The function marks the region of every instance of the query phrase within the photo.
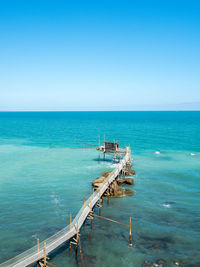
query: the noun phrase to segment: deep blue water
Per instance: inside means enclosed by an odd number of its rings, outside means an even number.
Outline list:
[[[157,259],[161,258],[167,261],[167,266],[175,266],[173,261],[179,261],[181,266],[200,266],[199,250],[200,226],[200,112],[0,112],[0,193],[1,199],[0,206],[1,210],[0,225],[0,263],[29,248],[36,243],[36,238],[45,239],[69,223],[69,214],[75,215],[81,206],[83,197],[87,197],[92,193],[91,181],[101,175],[102,171],[115,168],[109,158],[98,165],[96,148],[86,149],[70,149],[66,147],[77,148],[86,146],[75,139],[79,139],[91,144],[98,145],[98,136],[111,140],[120,140],[120,146],[131,145],[133,164],[136,171],[135,186],[130,188],[136,192],[133,196],[124,198],[111,199],[108,208],[105,204],[101,213],[106,216],[126,223],[130,215],[133,219],[134,247],[129,249],[127,229],[114,224],[95,219],[94,228],[92,234],[88,225],[81,235],[85,266],[140,266],[145,260],[155,263]],[[78,266],[73,253],[70,257],[65,244],[51,256],[52,262],[58,266]]]

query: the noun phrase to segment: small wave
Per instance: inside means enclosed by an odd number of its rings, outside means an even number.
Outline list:
[[[172,206],[169,204],[163,204],[164,207],[170,208]]]
[[[161,154],[161,152],[159,151],[155,151],[155,154]]]
[[[176,202],[171,201],[169,202],[164,202],[163,206],[169,208],[173,205],[177,204],[176,203]]]
[[[197,154],[193,153],[190,153],[191,156],[195,156]]]

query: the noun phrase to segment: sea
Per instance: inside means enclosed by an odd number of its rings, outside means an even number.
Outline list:
[[[132,221],[132,232],[133,246],[129,247],[129,230],[124,226],[97,218],[94,219],[93,230],[90,229],[90,222],[86,221],[85,229],[81,229],[81,242],[84,264],[88,267],[126,267],[130,266],[161,267],[167,266],[200,267],[200,112],[196,111],[126,111],[122,112],[0,112],[0,263],[9,259],[36,245],[37,239],[44,240],[69,224],[71,213],[73,218],[83,204],[83,197],[88,198],[92,193],[91,182],[105,171],[113,170],[116,166],[111,156],[98,160],[98,153],[95,147],[99,145],[99,140],[119,141],[121,147],[131,145],[132,167],[137,173],[133,177],[135,184],[125,186],[135,192],[132,196],[116,198],[111,198],[108,206],[105,198],[102,209],[102,216],[127,224],[131,215]],[[50,255],[50,261],[58,267],[70,267],[81,266],[80,256],[76,257],[74,247],[70,255],[67,241]],[[97,215],[98,209],[94,208]]]

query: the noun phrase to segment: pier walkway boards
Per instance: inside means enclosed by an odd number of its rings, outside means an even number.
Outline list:
[[[100,189],[95,191],[87,200],[78,213],[72,222],[71,227],[69,225],[47,239],[39,243],[39,251],[37,245],[28,250],[5,262],[0,265],[0,267],[22,267],[27,266],[39,260],[44,257],[44,244],[46,241],[46,253],[50,253],[63,243],[71,238],[76,234],[77,230],[77,223],[79,230],[81,228],[88,215],[99,199],[104,193],[109,186],[118,176],[123,169],[126,168],[127,164],[130,164],[131,160],[131,154],[130,147],[125,147],[125,154],[123,159],[118,163],[116,167],[109,175],[105,181]]]

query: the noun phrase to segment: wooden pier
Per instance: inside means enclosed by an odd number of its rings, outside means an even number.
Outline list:
[[[37,245],[28,250],[5,262],[0,265],[0,267],[22,267],[27,266],[33,263],[38,263],[38,266],[46,266],[48,265],[55,266],[51,263],[47,262],[48,258],[47,255],[58,247],[65,242],[69,240],[74,237],[76,237],[76,250],[80,243],[80,239],[78,238],[80,229],[84,223],[88,216],[92,218],[93,216],[91,212],[96,203],[98,207],[101,207],[100,200],[102,196],[107,189],[112,183],[131,163],[131,154],[130,147],[125,147],[123,151],[124,152],[124,156],[122,160],[120,160],[116,167],[108,176],[103,184],[99,190],[94,191],[92,195],[88,199],[83,201],[83,205],[78,213],[75,218],[71,222],[71,215],[70,218],[70,224],[52,236],[42,242],[37,241]],[[131,218],[130,220],[130,235],[131,233]],[[43,263],[40,262],[42,259]],[[96,217],[101,217],[100,215]],[[101,218],[108,219],[103,217]],[[112,220],[110,221],[117,222]]]

